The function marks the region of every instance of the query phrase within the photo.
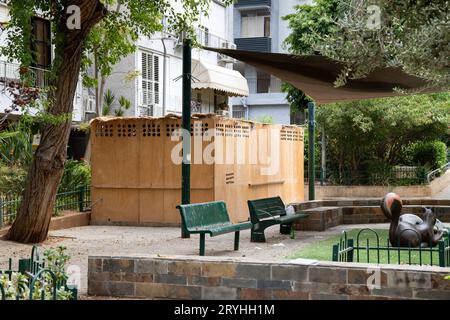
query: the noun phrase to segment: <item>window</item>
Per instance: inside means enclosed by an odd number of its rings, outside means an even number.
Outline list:
[[[253,14],[242,15],[241,24],[241,37],[245,38],[250,37],[270,37],[270,16],[265,16]]]
[[[206,46],[209,46],[209,37],[210,37],[209,33],[209,29],[207,28],[206,27],[204,31],[205,37],[204,45]]]
[[[270,37],[270,18],[271,17],[268,16],[264,17],[264,37]]]
[[[35,17],[32,22],[32,27],[34,39],[32,46],[33,51],[35,55],[35,66],[39,68],[46,69],[50,67],[51,63],[51,38],[50,21],[43,19]]]
[[[270,75],[266,73],[257,71],[257,93],[269,93],[270,91]]]
[[[160,57],[156,55],[149,53],[141,52],[142,64],[142,106],[151,106],[156,105],[160,103]]]

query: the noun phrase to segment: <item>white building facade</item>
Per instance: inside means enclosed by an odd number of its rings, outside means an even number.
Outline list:
[[[136,44],[138,49],[116,65],[107,80],[105,90],[110,90],[116,98],[109,115],[114,115],[116,110],[120,108],[119,98],[124,97],[131,103],[131,107],[122,116],[161,116],[172,113],[181,114],[182,105],[182,42],[177,35],[162,32],[150,37],[141,37]],[[216,53],[194,47],[192,51],[193,92],[191,105],[193,113],[214,113],[231,116],[232,112],[231,97],[248,95],[248,87],[246,79],[238,72],[233,70],[233,60]],[[208,16],[202,16],[195,27],[198,41],[201,45],[222,48],[235,48],[234,41],[233,23],[234,15],[233,6],[225,7],[221,0],[212,0]],[[29,69],[36,79],[35,87],[44,87],[46,83],[46,69],[50,66],[53,56],[50,31],[50,22],[36,17],[35,25],[37,45],[40,58],[37,64]],[[97,115],[95,93],[94,88],[83,88],[81,76],[74,99],[73,120],[74,124],[88,121]],[[20,81],[20,64],[7,62],[7,57],[0,57],[0,116],[5,114],[12,104],[12,98],[8,92],[7,85],[12,81]],[[0,24],[9,22],[8,6],[0,0]],[[6,45],[6,32],[0,36],[0,45]],[[21,116],[21,111],[11,112],[11,118]],[[173,1],[175,7],[181,3]]]
[[[131,108],[125,112],[125,116],[161,116],[172,113],[181,115],[182,107],[182,42],[178,36],[162,32],[149,38],[141,37],[137,44],[138,50],[124,59],[115,66],[113,73],[108,79],[106,86],[116,97],[124,97],[131,102]],[[248,88],[246,80],[236,71],[232,70],[232,60],[219,54],[194,47],[192,51],[192,60],[193,88],[191,108],[193,113],[216,113],[226,115],[231,115],[230,97],[248,95]],[[195,26],[198,42],[204,46],[227,48],[235,47],[233,41],[233,6],[224,6],[222,2],[214,0],[211,3],[208,17],[201,17],[197,26]],[[118,101],[113,108],[119,108]],[[131,71],[137,76],[130,76]]]
[[[32,22],[36,40],[35,43],[39,54],[37,63],[27,71],[32,75],[34,87],[46,87],[48,76],[47,70],[53,58],[50,31],[51,26],[49,21],[36,17]],[[0,118],[8,112],[11,118],[18,118],[22,113],[20,110],[9,112],[13,102],[13,98],[8,89],[8,84],[12,82],[20,82],[20,64],[17,62],[8,62],[6,56],[0,56]],[[72,118],[74,123],[79,123],[85,121],[85,106],[88,102],[88,92],[82,86],[81,76],[80,78],[74,99],[74,106]],[[10,20],[9,9],[5,1],[0,1],[0,25],[4,26]],[[6,45],[7,37],[6,31],[0,33],[0,46]],[[37,110],[30,110],[32,115]]]
[[[238,0],[234,5],[234,22],[233,26],[235,42],[238,49],[252,51],[285,53],[284,42],[291,32],[287,21],[281,18],[294,12],[297,5],[311,3],[311,0]],[[266,117],[271,117],[274,123],[285,124],[291,124],[291,114],[290,107],[286,99],[286,94],[281,91],[282,81],[249,65],[237,62],[234,66],[247,79],[250,92],[248,97],[232,99],[233,106],[233,117],[257,120]]]

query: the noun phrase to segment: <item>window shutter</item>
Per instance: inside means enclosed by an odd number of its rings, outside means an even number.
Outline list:
[[[160,57],[149,53],[142,52],[142,106],[153,106],[160,103]]]
[[[158,56],[154,56],[154,94],[155,98],[154,100],[155,104],[159,104],[160,96],[159,77],[160,79],[159,72],[160,72],[159,61],[160,60]]]

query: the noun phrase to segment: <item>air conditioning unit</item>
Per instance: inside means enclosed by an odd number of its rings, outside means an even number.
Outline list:
[[[235,43],[229,42],[223,42],[222,44],[222,48],[226,49],[230,49],[235,50],[237,49],[237,45]]]
[[[94,96],[90,96],[86,98],[85,98],[83,102],[85,112],[95,112],[95,98]]]
[[[176,40],[174,43],[174,47],[177,48],[182,47],[183,45],[183,37],[180,35]]]
[[[226,55],[218,53],[218,58],[219,62],[226,63],[236,63],[236,59],[230,57]],[[221,44],[221,48],[226,49],[230,49],[234,50],[237,48],[236,44],[229,42],[224,42]]]
[[[154,116],[154,106],[152,105],[147,105],[145,106],[141,106],[139,107],[140,113],[139,111],[140,116]]]
[[[90,122],[93,119],[97,117],[96,113],[94,112],[85,112],[85,115],[84,119],[86,122]]]
[[[216,114],[226,117],[230,118],[230,112],[227,110],[218,110],[216,113]]]

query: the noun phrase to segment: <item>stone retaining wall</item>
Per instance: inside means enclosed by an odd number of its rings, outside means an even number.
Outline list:
[[[437,195],[450,184],[450,169],[444,175],[434,180],[428,185],[395,186],[367,186],[363,185],[359,186],[333,186],[329,185],[321,186],[317,184],[315,188],[315,193],[316,199],[343,198],[359,198],[382,197],[389,192],[394,192],[398,194],[403,198],[408,197],[432,197]],[[308,199],[309,190],[307,185],[305,183],[305,199]]]
[[[162,299],[298,299],[306,300],[327,299],[359,300],[366,299],[450,299],[450,281],[443,279],[450,272],[450,268],[381,265],[376,273],[377,266],[368,264],[322,262],[302,260],[295,260],[288,262],[273,261],[261,262],[255,260],[217,257],[159,257],[155,256],[143,257],[110,257],[90,256],[88,266],[88,295],[120,297]],[[368,287],[368,279],[378,279],[378,287]]]
[[[77,227],[88,226],[90,223],[90,217],[91,213],[89,212],[61,211],[62,216],[52,217],[49,228],[50,231],[59,230]],[[6,235],[10,227],[11,226],[7,226],[7,227],[0,229],[0,237]]]

